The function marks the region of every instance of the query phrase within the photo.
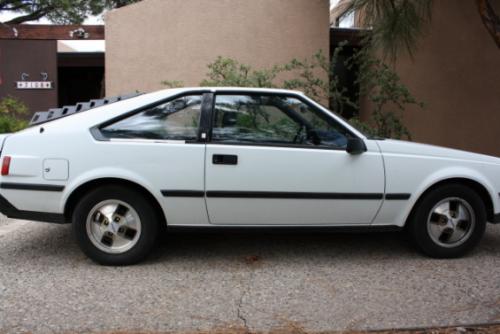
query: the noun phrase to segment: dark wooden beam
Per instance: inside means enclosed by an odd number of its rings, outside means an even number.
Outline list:
[[[105,40],[104,25],[33,25],[29,24],[11,25],[0,24],[0,39],[29,40]],[[81,30],[81,34],[77,33]]]

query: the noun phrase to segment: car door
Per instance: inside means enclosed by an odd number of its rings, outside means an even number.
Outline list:
[[[367,151],[362,154],[352,155],[346,152],[347,140],[355,136],[332,116],[299,95],[289,95],[218,92],[215,97],[210,138],[207,144],[205,165],[206,173],[205,185],[207,206],[210,223],[218,225],[345,225],[370,224],[381,205],[384,189],[384,172],[382,158],[377,145],[366,140]]]

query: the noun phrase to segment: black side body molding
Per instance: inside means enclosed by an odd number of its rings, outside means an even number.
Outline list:
[[[8,201],[4,197],[0,195],[0,211],[9,218],[25,220],[29,220],[62,224],[68,223],[65,218],[63,214],[51,213],[39,212],[29,211],[25,211],[19,210]]]
[[[163,196],[168,197],[204,197],[204,193],[203,191],[189,190],[162,190],[161,192]]]
[[[401,193],[389,193],[385,195],[385,199],[388,200],[408,200],[411,196],[411,194]]]
[[[56,185],[33,184],[17,183],[0,183],[0,188],[3,189],[25,190],[39,191],[43,191],[60,192],[64,190],[64,186]]]
[[[370,200],[383,199],[383,193],[320,193],[298,192],[273,192],[249,191],[251,192],[243,191],[206,191],[206,197],[225,198],[257,198],[280,199],[349,199]]]
[[[256,191],[209,191],[205,192],[201,190],[162,190],[161,192],[164,197],[198,197],[227,198],[244,198],[267,199],[317,199],[340,200],[380,200],[384,198],[383,193],[325,193],[303,192],[278,192]],[[411,194],[397,193],[384,195],[386,200],[406,200],[410,198]]]

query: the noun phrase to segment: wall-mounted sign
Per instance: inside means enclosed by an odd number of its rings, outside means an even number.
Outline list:
[[[16,84],[16,88],[19,89],[53,89],[53,85],[51,81],[17,81]]]
[[[21,76],[22,81],[17,81],[16,84],[16,88],[19,89],[53,89],[53,82],[51,81],[47,81],[49,75],[45,72],[41,72],[40,75],[41,76],[43,81],[26,81],[30,74],[24,73],[22,73]]]

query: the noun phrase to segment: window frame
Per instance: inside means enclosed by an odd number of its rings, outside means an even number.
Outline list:
[[[264,143],[266,142],[257,143],[233,142],[228,141],[222,142],[213,140],[213,129],[215,118],[215,107],[217,95],[226,96],[275,96],[285,98],[293,98],[298,100],[313,110],[313,112],[324,114],[353,138],[360,138],[356,134],[339,122],[333,117],[313,104],[302,96],[298,94],[282,93],[262,92],[248,91],[242,90],[240,91],[216,91],[213,95],[213,102],[209,117],[210,121],[209,130],[207,134],[207,143],[220,145],[243,146],[268,147],[298,148],[305,149],[345,151],[345,148],[329,146],[317,146],[301,144]]]
[[[176,94],[160,100],[153,102],[132,110],[94,126],[89,129],[92,136],[98,141],[113,141],[117,140],[124,141],[160,142],[166,142],[170,141],[174,142],[185,142],[186,144],[203,143],[207,142],[202,137],[202,133],[206,133],[208,131],[207,126],[207,109],[212,108],[212,94],[210,90],[201,90],[195,91],[188,91]],[[138,114],[147,110],[183,97],[190,96],[199,95],[201,98],[200,122],[197,131],[197,140],[178,140],[160,139],[138,138],[114,138],[107,136],[101,131],[103,128]]]
[[[273,92],[258,92],[254,90],[237,89],[233,90],[202,89],[181,92],[129,111],[98,124],[90,128],[89,130],[93,138],[98,141],[111,141],[116,139],[105,136],[101,131],[102,128],[137,114],[146,110],[182,97],[194,95],[200,95],[202,98],[200,123],[199,125],[197,139],[192,141],[186,140],[184,144],[211,144],[237,146],[272,147],[293,148],[319,150],[324,150],[345,151],[345,149],[338,147],[316,146],[296,144],[256,143],[228,142],[218,142],[212,140],[212,132],[215,114],[215,103],[217,95],[233,95],[256,96],[274,96],[297,99],[318,113],[324,114],[350,135],[354,138],[365,139],[355,133],[341,122],[329,111],[323,109],[300,94]],[[134,139],[120,139],[120,141],[163,142],[168,142],[168,140],[146,139]],[[182,141],[174,141],[178,143]]]

